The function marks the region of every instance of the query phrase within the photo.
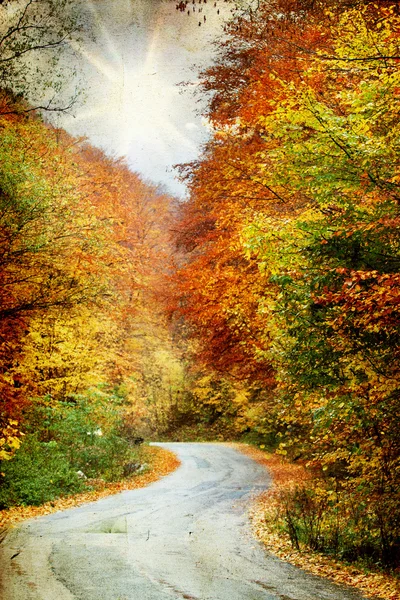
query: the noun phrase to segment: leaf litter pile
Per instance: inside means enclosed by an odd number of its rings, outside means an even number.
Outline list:
[[[117,482],[107,483],[102,480],[88,480],[90,487],[95,489],[49,502],[39,506],[20,506],[0,511],[0,529],[17,523],[27,519],[37,517],[78,506],[87,502],[92,502],[110,495],[116,494],[123,491],[145,487],[172,472],[180,466],[180,462],[173,452],[157,446],[146,446],[141,449],[141,459],[148,465],[148,469],[141,473]]]
[[[314,574],[331,579],[337,583],[355,587],[371,598],[390,600],[400,600],[400,584],[398,578],[382,573],[367,573],[352,565],[348,565],[314,551],[303,549],[299,551],[292,546],[289,535],[276,527],[277,515],[281,509],[279,502],[279,493],[291,487],[308,479],[310,475],[301,464],[292,464],[281,456],[269,454],[258,449],[244,444],[233,444],[240,451],[267,468],[272,478],[272,488],[257,497],[250,510],[250,516],[254,533],[269,551],[283,560]]]

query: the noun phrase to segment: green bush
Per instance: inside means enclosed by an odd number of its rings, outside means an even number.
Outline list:
[[[38,505],[54,499],[59,496],[79,492],[83,486],[82,482],[60,449],[55,441],[47,442],[40,442],[35,434],[28,434],[13,459],[2,463],[1,468],[3,475],[0,480],[0,508],[7,508],[16,505]]]
[[[122,475],[123,463],[134,460],[134,451],[127,439],[120,434],[121,424],[120,413],[112,398],[93,394],[89,397],[79,396],[74,401],[62,402],[48,406],[37,405],[31,409],[27,419],[28,427],[37,432],[42,441],[56,441],[61,451],[75,470],[80,470],[89,478],[102,478],[108,481],[117,479]]]
[[[138,452],[120,432],[123,431],[120,408],[121,398],[93,393],[86,397],[80,396],[68,402],[37,401],[26,412],[24,420],[26,431],[23,443],[12,459],[1,463],[0,470],[4,475],[0,476],[0,508],[5,508],[15,505],[37,505],[63,495],[75,493],[85,488],[84,481],[77,475],[77,471],[82,471],[87,478],[100,479],[107,481],[117,480],[123,476],[125,463],[138,462]]]
[[[121,476],[124,461],[131,460],[132,452],[128,441],[120,436],[118,432],[119,421],[115,415],[107,413],[107,407],[103,407],[99,402],[94,405],[84,398],[79,398],[76,403],[65,404],[52,411],[50,420],[46,435],[52,439],[56,440],[65,455],[76,470],[81,470],[89,478],[101,477],[108,481],[115,479]],[[106,426],[101,424],[107,421]]]

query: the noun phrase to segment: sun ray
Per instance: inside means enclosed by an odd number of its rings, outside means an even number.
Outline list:
[[[96,28],[95,38],[73,46],[74,53],[80,57],[82,72],[81,78],[85,83],[86,106],[78,109],[75,118],[64,117],[65,126],[75,135],[86,135],[96,144],[116,155],[125,155],[129,162],[139,166],[146,176],[169,182],[172,176],[164,174],[170,165],[194,158],[201,142],[205,137],[203,124],[193,114],[184,98],[180,96],[176,83],[187,77],[194,78],[188,67],[198,58],[198,52],[207,58],[209,54],[203,31],[190,31],[190,37],[186,36],[189,20],[177,20],[170,3],[153,0],[83,0]],[[196,126],[189,128],[185,126],[188,121],[196,122]]]
[[[118,69],[106,59],[98,54],[90,51],[82,45],[78,45],[76,42],[71,42],[70,44],[76,53],[80,54],[88,63],[94,67],[111,82],[116,83],[118,80],[118,73],[122,71],[123,65],[122,61],[121,61]]]
[[[161,11],[159,10],[157,15],[156,24],[147,50],[143,68],[144,68],[144,71],[151,69],[157,53],[159,47],[160,37],[160,33],[162,28],[163,22],[163,16]]]
[[[79,121],[84,122],[90,119],[99,117],[100,118],[104,116],[109,108],[109,103],[104,103],[102,104],[98,104],[95,106],[88,107],[87,109],[81,110],[75,115],[65,115],[64,120],[64,125],[71,123],[78,123]]]
[[[86,0],[86,3],[90,11],[93,15],[97,26],[101,32],[102,36],[107,44],[107,47],[112,57],[114,58],[115,62],[121,62],[121,56],[105,24],[103,19],[100,14],[97,8],[92,0]]]

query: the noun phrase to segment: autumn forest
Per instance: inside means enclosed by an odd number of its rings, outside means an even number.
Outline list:
[[[303,465],[309,475],[281,497],[281,525],[297,549],[306,546],[344,560],[390,570],[398,569],[400,554],[400,329],[400,141],[400,8],[391,0],[263,0],[233,5],[233,16],[215,47],[214,64],[200,73],[199,93],[206,97],[210,136],[197,160],[176,168],[189,193],[186,201],[176,199],[130,170],[124,159],[116,159],[49,124],[46,114],[64,107],[40,101],[41,67],[33,81],[24,55],[32,51],[49,52],[46,61],[57,61],[52,49],[66,36],[78,36],[82,25],[68,3],[46,0],[48,39],[39,39],[41,23],[29,10],[29,1],[2,35],[0,113],[0,391],[0,508],[41,502],[78,491],[83,484],[76,471],[111,481],[123,477],[140,440],[242,440],[272,451],[286,460]],[[186,19],[186,2],[180,3],[176,19]],[[35,474],[27,485],[25,471]]]

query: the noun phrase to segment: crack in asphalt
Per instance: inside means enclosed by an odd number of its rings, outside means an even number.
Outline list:
[[[200,598],[184,592],[180,590],[166,581],[162,580],[160,580],[157,582],[163,586],[164,586],[175,594],[175,598],[181,598],[185,600],[201,600]]]

